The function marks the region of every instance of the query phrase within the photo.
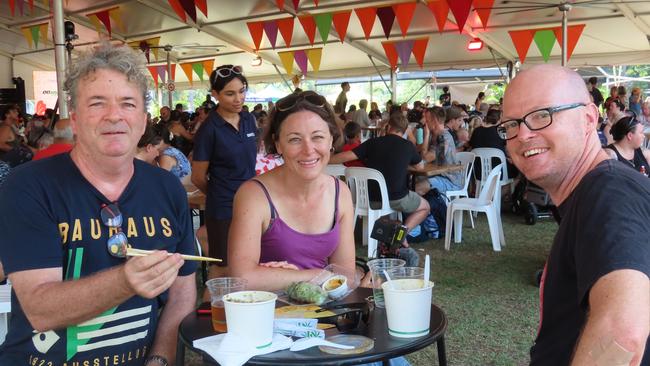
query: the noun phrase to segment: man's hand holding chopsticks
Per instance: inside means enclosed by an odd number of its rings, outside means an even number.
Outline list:
[[[133,257],[127,260],[123,268],[124,275],[127,284],[134,293],[145,298],[154,298],[166,290],[172,285],[178,274],[178,271],[184,263],[181,255],[177,253],[170,255],[165,251],[156,251],[146,256]]]

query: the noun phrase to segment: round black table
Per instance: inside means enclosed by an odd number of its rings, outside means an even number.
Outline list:
[[[428,335],[416,338],[397,338],[388,334],[388,330],[385,309],[377,308],[371,311],[367,325],[353,331],[345,333],[363,335],[374,340],[374,348],[364,353],[349,355],[336,355],[323,353],[316,347],[297,352],[285,350],[254,357],[246,364],[254,365],[353,365],[378,361],[384,361],[417,351],[436,342],[437,346],[439,366],[447,366],[444,336],[447,326],[447,320],[443,311],[435,305],[431,305],[430,330]],[[176,365],[183,366],[186,347],[202,355],[205,362],[210,365],[218,365],[215,361],[204,352],[193,347],[193,341],[202,338],[216,334],[212,327],[210,315],[198,315],[194,312],[184,318],[179,327],[179,331],[176,360]],[[372,294],[372,289],[359,288],[339,303],[356,303],[363,302],[366,297]],[[334,328],[326,331],[326,337],[338,334],[338,330]],[[404,309],[404,316],[409,316],[409,309]]]

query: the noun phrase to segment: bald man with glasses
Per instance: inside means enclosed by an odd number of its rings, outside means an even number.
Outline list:
[[[608,156],[601,147],[597,134],[598,109],[591,101],[583,80],[573,70],[553,65],[539,65],[520,73],[511,83],[505,93],[502,122],[498,126],[499,135],[507,141],[507,149],[513,162],[526,177],[546,190],[560,211],[561,222],[543,273],[540,294],[540,327],[535,343],[531,350],[531,365],[649,365],[650,357],[646,351],[650,324],[650,242],[650,183],[647,178]],[[544,93],[530,93],[541,89]]]

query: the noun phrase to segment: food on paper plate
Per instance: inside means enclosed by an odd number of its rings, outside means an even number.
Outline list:
[[[302,303],[319,305],[324,303],[327,299],[327,293],[319,286],[309,282],[299,281],[301,282],[296,282],[289,285],[286,291],[289,298],[294,301]]]

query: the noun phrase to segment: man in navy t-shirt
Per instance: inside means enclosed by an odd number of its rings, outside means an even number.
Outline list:
[[[507,149],[513,162],[525,176],[548,192],[560,211],[561,222],[544,270],[540,287],[540,324],[537,337],[531,351],[531,365],[650,365],[648,338],[650,323],[650,246],[648,242],[650,235],[650,183],[647,178],[616,160],[611,160],[601,147],[596,131],[599,116],[597,106],[591,102],[588,92],[580,75],[569,69],[555,65],[539,65],[518,74],[505,92],[502,122],[496,127],[500,135],[507,140]]]
[[[185,263],[178,253],[194,254],[194,239],[185,191],[172,174],[134,159],[137,144],[146,126],[147,77],[142,70],[141,56],[128,48],[102,44],[92,52],[79,58],[70,71],[66,86],[70,94],[71,122],[78,141],[71,152],[21,166],[8,178],[0,193],[0,257],[13,286],[11,319],[6,340],[0,348],[0,365],[102,365],[155,366],[164,365],[175,356],[177,329],[182,318],[193,310],[196,297],[194,263]],[[123,258],[126,243],[131,247],[154,252],[141,257]]]

